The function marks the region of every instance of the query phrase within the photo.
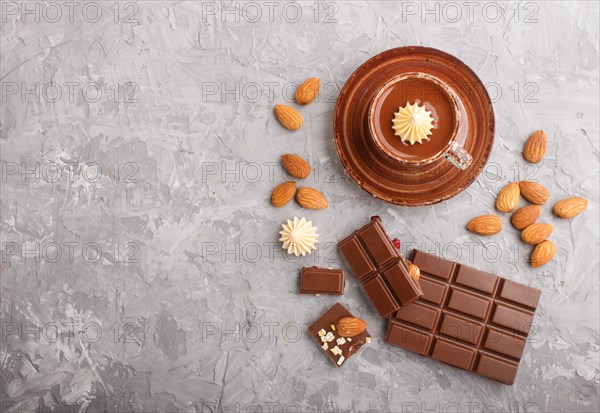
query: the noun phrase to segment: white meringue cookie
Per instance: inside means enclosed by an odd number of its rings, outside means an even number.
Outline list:
[[[407,142],[412,145],[417,142],[423,144],[423,140],[427,140],[434,126],[433,123],[434,120],[430,112],[423,106],[419,106],[416,102],[412,106],[408,101],[404,107],[400,107],[393,120],[393,128],[396,135],[400,137],[403,142]]]
[[[287,250],[288,253],[296,256],[310,254],[313,249],[317,249],[315,245],[318,241],[317,228],[312,226],[312,222],[308,221],[304,218],[299,219],[296,217],[292,220],[287,220],[287,224],[282,224],[283,230],[279,232],[282,237],[278,240],[283,242],[282,248]]]

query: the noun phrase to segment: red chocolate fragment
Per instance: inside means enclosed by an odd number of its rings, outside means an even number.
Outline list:
[[[421,269],[420,282],[424,295],[409,305],[403,306],[391,317],[388,327],[386,342],[438,360],[450,365],[481,375],[506,384],[513,384],[540,295],[540,291],[460,264],[439,258],[416,250],[412,262]]]

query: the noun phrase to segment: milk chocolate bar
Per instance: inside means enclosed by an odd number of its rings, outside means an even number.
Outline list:
[[[420,282],[424,295],[416,301],[399,309],[389,320],[386,342],[451,365],[509,385],[513,384],[540,297],[539,290],[481,271],[419,251],[414,251],[413,261],[421,270]]]
[[[341,295],[344,293],[345,283],[345,274],[343,269],[326,269],[314,267],[306,268],[307,267],[301,269],[299,294],[324,294]]]
[[[413,301],[423,294],[417,281],[411,278],[407,268],[398,251],[394,246],[378,219],[375,219],[339,243],[339,248],[352,270],[359,280],[381,316],[386,317],[397,311],[400,307]]]
[[[370,343],[371,337],[367,330],[353,337],[342,337],[335,326],[340,319],[346,317],[354,317],[341,303],[337,303],[332,307],[308,328],[308,332],[327,355],[329,359],[339,367],[340,367],[366,343]]]

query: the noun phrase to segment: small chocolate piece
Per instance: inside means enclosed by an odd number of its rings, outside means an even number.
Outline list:
[[[405,263],[382,226],[379,220],[375,219],[339,243],[339,248],[353,271],[361,283],[382,317],[387,317],[401,307],[413,301],[423,294],[419,285],[409,274]]]
[[[343,269],[326,269],[313,267],[309,268],[304,267],[301,271],[299,294],[324,294],[341,295],[344,293],[345,283],[345,274]]]
[[[399,309],[389,321],[386,342],[506,384],[513,384],[540,297],[540,291],[469,267],[415,250],[413,262],[421,269],[420,282],[424,295],[414,302]]]
[[[327,355],[329,359],[339,367],[340,367],[366,343],[370,342],[371,337],[367,330],[353,337],[341,337],[335,326],[339,320],[345,317],[354,317],[341,303],[337,303],[332,307],[308,328],[308,331],[315,341]]]

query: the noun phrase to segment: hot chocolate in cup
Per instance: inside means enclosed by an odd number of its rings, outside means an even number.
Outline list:
[[[416,165],[431,163],[444,158],[459,169],[466,169],[472,161],[470,154],[461,146],[457,139],[461,118],[461,113],[456,95],[451,89],[438,79],[428,74],[416,72],[411,72],[395,77],[386,82],[376,94],[369,108],[369,128],[371,136],[379,149],[392,158],[403,164]],[[395,113],[408,104],[414,105],[415,103],[429,111],[433,119],[433,127],[427,139],[413,144],[404,141],[396,133],[392,127]]]

